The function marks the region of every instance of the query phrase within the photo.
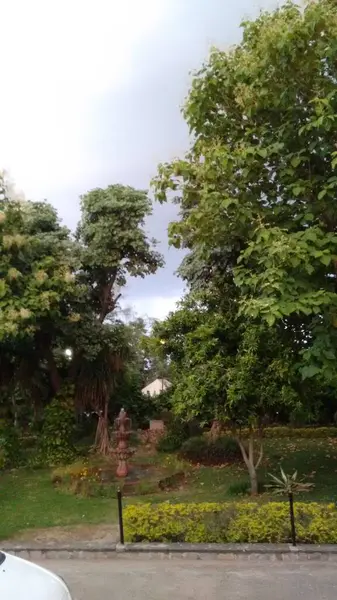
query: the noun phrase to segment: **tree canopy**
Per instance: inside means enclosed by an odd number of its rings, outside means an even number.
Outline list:
[[[243,35],[241,43],[229,50],[213,49],[208,60],[194,76],[183,112],[192,136],[192,146],[183,158],[159,165],[158,174],[153,183],[157,199],[162,203],[173,193],[179,208],[179,219],[170,225],[170,244],[189,250],[180,270],[196,303],[190,317],[180,311],[170,317],[165,325],[176,363],[182,367],[176,397],[177,409],[189,415],[194,412],[207,418],[220,404],[224,418],[233,423],[257,427],[262,417],[283,406],[291,411],[302,406],[308,415],[314,411],[308,392],[336,384],[337,215],[334,203],[337,181],[336,119],[337,43],[337,6],[333,0],[308,1],[303,9],[291,1],[272,12],[261,12],[259,18],[242,23]],[[181,347],[174,346],[177,321],[183,330],[187,322],[193,326],[185,335]]]
[[[93,190],[81,198],[81,218],[75,237],[60,223],[54,208],[47,203],[12,200],[7,196],[5,185],[0,202],[0,314],[1,376],[3,384],[8,386],[10,381],[23,382],[25,372],[27,387],[31,385],[33,371],[46,371],[49,375],[53,393],[57,393],[65,380],[75,383],[76,397],[82,406],[91,405],[103,419],[101,427],[106,439],[108,401],[115,384],[115,378],[129,352],[129,343],[125,327],[113,314],[122,288],[129,276],[144,276],[155,271],[162,263],[161,257],[154,249],[155,240],[149,240],[144,230],[144,220],[151,211],[151,202],[146,193],[126,186],[117,185]],[[71,348],[71,359],[67,361],[64,354],[67,348]]]
[[[243,22],[243,41],[229,51],[213,50],[208,61],[195,75],[184,113],[193,137],[193,145],[185,158],[160,166],[155,183],[158,200],[165,200],[167,188],[175,190],[181,213],[181,221],[171,224],[170,235],[172,244],[188,248],[211,270],[220,268],[214,257],[220,258],[223,271],[234,273],[241,314],[254,319],[263,319],[270,325],[290,319],[305,330],[307,338],[301,368],[303,377],[316,376],[334,379],[336,354],[336,232],[337,216],[334,200],[337,181],[336,121],[337,7],[333,0],[307,2],[304,10],[290,1],[273,12],[263,12],[256,20]]]

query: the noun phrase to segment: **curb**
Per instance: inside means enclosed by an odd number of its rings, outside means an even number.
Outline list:
[[[174,543],[170,544],[156,543],[127,543],[123,545],[118,543],[110,546],[104,546],[89,544],[80,544],[72,546],[65,545],[57,547],[43,547],[35,545],[26,546],[6,545],[2,550],[19,557],[35,561],[47,559],[85,559],[89,560],[102,559],[134,559],[138,558],[147,559],[176,559],[209,560],[219,559],[226,560],[260,560],[279,561],[314,560],[337,561],[337,545],[300,545],[295,547],[289,544],[200,544]]]

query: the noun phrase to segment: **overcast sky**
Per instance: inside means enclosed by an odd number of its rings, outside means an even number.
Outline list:
[[[180,112],[191,78],[190,72],[198,67],[207,56],[210,46],[215,45],[225,48],[240,40],[239,24],[244,17],[256,15],[260,8],[274,8],[277,0],[1,0],[1,26],[0,47],[1,63],[0,168],[7,168],[26,198],[36,200],[47,199],[56,206],[63,222],[73,229],[79,217],[79,195],[92,188],[119,183],[147,189],[159,163],[183,154],[188,147],[188,133]],[[131,307],[140,315],[163,318],[183,292],[183,284],[174,274],[181,259],[180,252],[168,248],[166,229],[175,212],[174,206],[156,206],[148,225],[149,233],[161,241],[160,247],[165,256],[167,266],[154,276],[141,280],[131,280],[125,291],[123,303]]]

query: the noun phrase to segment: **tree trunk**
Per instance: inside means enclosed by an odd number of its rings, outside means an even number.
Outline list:
[[[95,438],[95,450],[100,454],[106,456],[110,454],[111,450],[111,445],[108,424],[109,426],[108,417],[108,399],[107,399],[104,406],[104,410],[99,413],[98,423],[97,426]]]
[[[262,440],[260,440],[260,446],[259,455],[256,461],[255,459],[254,452],[254,440],[253,431],[251,431],[249,436],[248,447],[248,453],[241,439],[236,435],[236,439],[241,450],[242,455],[247,468],[250,480],[251,490],[251,495],[255,497],[258,493],[258,487],[257,470],[262,460],[263,456],[263,451]]]
[[[53,353],[50,347],[45,348],[45,356],[47,361],[50,379],[53,390],[55,395],[56,395],[59,390],[61,386],[62,381],[59,373]]]
[[[13,409],[13,424],[16,429],[18,426],[18,409],[16,401],[15,392],[14,390],[11,396],[11,400]]]
[[[248,467],[251,487],[251,495],[255,497],[258,493],[258,483],[256,470],[254,464],[253,464]]]

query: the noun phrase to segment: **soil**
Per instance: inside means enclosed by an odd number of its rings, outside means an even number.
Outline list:
[[[117,525],[112,525],[102,524],[100,525],[94,525],[60,526],[43,529],[26,530],[16,535],[9,540],[2,540],[1,544],[4,548],[7,543],[11,545],[15,544],[19,545],[32,544],[47,547],[56,547],[62,544],[68,545],[72,545],[80,542],[82,544],[95,542],[101,545],[109,545],[117,542],[119,538]]]

